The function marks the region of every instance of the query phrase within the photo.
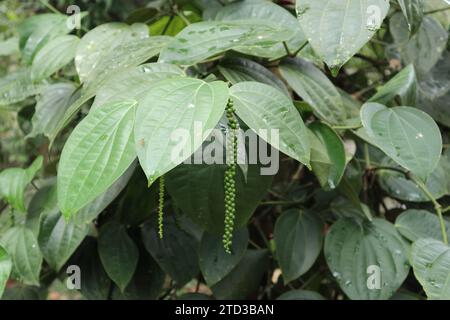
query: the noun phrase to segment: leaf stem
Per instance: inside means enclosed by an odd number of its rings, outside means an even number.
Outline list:
[[[445,11],[450,10],[450,6],[442,8],[429,11],[424,12],[425,15],[428,15],[436,13]]]
[[[332,126],[332,129],[337,130],[347,130],[358,129],[362,127],[362,125],[360,124],[356,125],[352,125],[342,126]]]
[[[47,8],[54,13],[59,14],[61,14],[58,10],[47,1],[45,0],[40,0],[41,3]]]

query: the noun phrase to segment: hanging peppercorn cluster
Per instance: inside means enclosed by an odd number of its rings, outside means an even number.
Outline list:
[[[159,180],[159,197],[158,216],[158,231],[160,239],[164,238],[163,237],[163,218],[164,198],[164,191],[165,185],[164,176],[161,176]]]
[[[225,227],[223,238],[223,242],[224,248],[227,253],[231,254],[232,236],[234,227],[235,213],[235,203],[236,187],[235,182],[237,159],[237,149],[238,137],[237,133],[239,128],[238,122],[234,114],[235,108],[234,110],[233,101],[229,99],[226,109],[226,114],[228,121],[229,130],[226,137],[227,145],[226,151],[227,159],[227,167],[224,178],[225,200],[225,219],[224,223]]]

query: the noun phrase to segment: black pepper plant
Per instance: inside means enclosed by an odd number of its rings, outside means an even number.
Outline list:
[[[447,0],[266,0],[70,1],[5,1],[0,2],[0,295],[4,299],[44,299],[57,289],[85,299],[388,299],[450,299],[450,218],[450,135],[450,7]]]

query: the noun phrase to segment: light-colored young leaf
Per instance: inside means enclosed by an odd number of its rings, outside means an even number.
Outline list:
[[[366,103],[361,110],[361,117],[364,128],[371,142],[378,147],[396,162],[416,175],[424,181],[433,171],[437,165],[441,155],[442,147],[442,140],[440,130],[432,118],[427,114],[417,109],[409,107],[402,107],[386,108],[385,106],[375,103]]]
[[[299,58],[294,59],[286,59],[280,66],[280,70],[281,74],[296,93],[308,103],[313,109],[315,114],[320,118],[332,124],[341,124],[347,119],[347,113],[340,94],[331,81],[317,68],[312,63]]]
[[[94,110],[101,105],[106,103],[124,100],[136,99],[142,96],[145,92],[149,90],[156,81],[174,77],[184,76],[185,74],[183,70],[174,65],[159,63],[150,63],[127,69],[120,73],[115,74],[98,90],[93,104],[90,110]]]
[[[27,137],[34,137],[39,134],[43,134],[47,136],[54,130],[56,126],[64,116],[65,112],[69,106],[72,96],[76,89],[75,85],[71,83],[61,83],[63,82],[49,85],[42,91],[37,99],[37,102],[35,108],[35,112],[32,118],[32,130]]]
[[[42,156],[40,156],[33,161],[33,163],[27,169],[17,168],[10,168],[3,170],[0,174],[0,198],[2,198],[12,206],[13,208],[22,212],[26,212],[25,202],[24,197],[25,190],[28,185],[33,179],[37,172],[41,169],[43,162]]]
[[[31,69],[31,78],[35,81],[39,81],[50,76],[66,65],[74,59],[77,46],[80,41],[78,37],[71,35],[62,35],[51,40],[41,49],[39,51],[34,58]]]
[[[0,246],[0,298],[2,297],[4,289],[11,273],[12,267],[12,262],[11,258],[4,248]]]
[[[439,241],[432,239],[420,239],[414,243],[411,252],[411,262],[416,279],[420,282],[424,289],[428,299],[435,300],[450,300],[450,247]]]
[[[405,211],[400,215],[397,218],[395,222],[395,226],[402,235],[406,238],[412,242],[416,241],[423,238],[429,238],[437,240],[442,241],[442,236],[440,224],[439,219],[437,215],[424,210],[409,209]],[[446,221],[446,227],[447,233],[450,237],[450,222]]]
[[[296,279],[307,272],[313,265],[322,249],[323,239],[323,224],[316,214],[308,212],[303,212],[297,209],[292,209],[282,214],[276,223],[275,227],[274,236],[276,247],[276,253],[278,261],[282,271],[284,282],[288,283]]]
[[[296,7],[297,15],[301,26],[310,43],[314,50],[330,68],[335,73],[356,53],[366,44],[380,27],[389,10],[389,1],[383,0],[296,0]]]
[[[59,164],[57,181],[58,189],[58,204],[61,211],[66,217],[70,217],[104,192],[126,171],[136,157],[136,153],[133,138],[133,126],[135,119],[136,101],[124,101],[105,105],[90,113],[73,131],[66,143],[62,152]]]
[[[243,257],[247,249],[249,236],[247,228],[235,230],[233,235],[232,252],[231,254],[226,253],[223,246],[222,235],[216,234],[204,233],[200,243],[199,256],[199,263],[200,269],[208,285],[211,286],[223,279],[226,275],[230,273]]]
[[[323,189],[334,189],[340,182],[346,167],[346,156],[343,142],[337,133],[330,127],[324,123],[314,122],[308,126],[310,134],[309,136],[311,144],[311,166]]]
[[[119,224],[115,222],[111,222],[102,226],[99,233],[98,246],[99,255],[106,272],[109,276],[118,286],[122,292],[131,280],[137,266],[139,256],[139,252],[136,245],[127,233],[125,226]]]
[[[415,70],[413,65],[409,65],[405,68],[389,81],[377,90],[377,93],[368,100],[371,102],[377,102],[381,104],[386,104],[398,96],[402,105],[411,106],[416,106],[417,86],[417,82],[416,77]]]
[[[284,93],[289,97],[289,93],[284,83],[272,73],[272,72],[256,62],[248,59],[242,58],[232,58],[226,60],[222,62],[218,67],[223,76],[234,85],[240,82],[250,81],[254,81],[264,83],[280,89]]]
[[[17,276],[22,282],[28,285],[34,285],[39,286],[39,278],[42,262],[42,255],[40,251],[36,237],[31,230],[22,226],[20,227],[14,227],[8,230],[2,237],[0,242],[9,254],[13,263],[13,274]]]
[[[300,115],[294,106],[290,98],[286,96],[279,90],[268,85],[256,82],[242,82],[233,86],[230,90],[231,96],[233,100],[237,115],[257,134],[264,140],[280,151],[306,165],[309,166],[310,160],[310,146],[308,134],[306,128]]]
[[[217,21],[225,21],[246,20],[250,22],[254,21],[258,23],[262,21],[266,24],[278,29],[281,25],[285,28],[293,31],[293,35],[286,40],[287,47],[291,53],[297,51],[301,46],[307,42],[306,38],[294,16],[281,6],[266,0],[246,0],[239,1],[223,7],[217,12],[214,19]],[[245,54],[254,55],[267,58],[279,58],[287,53],[283,43],[278,43],[272,46],[254,46],[237,48],[236,50]]]
[[[292,36],[292,32],[286,29],[274,28],[273,26],[260,22],[259,23],[243,20],[225,22],[211,21],[195,23],[188,26],[184,29],[162,50],[158,61],[168,63],[187,66],[192,65],[224,52],[228,50],[246,47],[258,46],[269,47],[288,39]]]
[[[148,179],[150,184],[165,173],[169,171],[185,160],[200,147],[202,143],[207,137],[207,131],[213,129],[219,121],[225,109],[229,95],[227,86],[224,82],[218,81],[208,83],[198,79],[178,77],[157,82],[140,101],[136,114],[135,137],[136,148],[139,161]]]
[[[355,300],[382,300],[390,298],[402,284],[409,272],[408,256],[409,252],[409,245],[403,239],[392,224],[383,219],[375,219],[371,222],[359,223],[352,219],[342,218],[332,225],[325,239],[324,251],[327,263],[334,277],[348,297]]]

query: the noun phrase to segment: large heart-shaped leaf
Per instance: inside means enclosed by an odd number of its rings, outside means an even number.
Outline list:
[[[420,239],[414,243],[411,252],[411,262],[415,276],[423,287],[428,298],[434,300],[450,300],[450,247],[437,240],[431,239]]]
[[[339,183],[344,173],[346,166],[346,156],[343,142],[337,133],[330,127],[323,123],[315,122],[307,126],[310,132],[311,150],[311,166],[313,171],[317,177],[322,187],[326,189],[334,189]]]
[[[230,273],[243,257],[247,249],[249,236],[248,231],[246,228],[235,230],[233,235],[232,252],[231,254],[225,252],[223,245],[222,236],[217,234],[204,233],[200,242],[199,257],[199,263],[200,269],[208,285],[211,286],[222,280],[226,275]]]
[[[0,242],[9,254],[13,263],[13,274],[19,278],[24,283],[30,285],[39,285],[39,277],[42,261],[42,255],[40,251],[36,237],[30,229],[23,227],[14,227],[8,230],[2,237]]]
[[[184,76],[184,71],[175,65],[160,63],[150,63],[127,69],[120,73],[116,74],[110,79],[98,90],[93,104],[90,110],[94,110],[98,107],[108,102],[110,102],[133,99],[137,99],[150,89],[156,81],[170,78]]]
[[[254,82],[241,82],[231,87],[230,91],[237,114],[257,135],[277,149],[289,156],[308,166],[310,161],[310,147],[308,133],[301,117],[290,99],[277,89],[265,84]]]
[[[269,70],[263,66],[251,60],[243,58],[231,58],[222,62],[218,67],[223,76],[234,85],[240,82],[250,81],[254,81],[264,83],[280,89],[284,93],[289,97],[289,93],[284,83],[278,78]]]
[[[154,85],[146,95],[140,100],[136,115],[135,139],[139,161],[148,179],[150,184],[185,160],[200,147],[208,135],[207,131],[213,129],[219,121],[225,109],[228,99],[228,88],[224,82],[218,81],[208,83],[198,79],[179,77],[161,81]]]
[[[411,106],[416,106],[417,83],[415,70],[413,65],[409,65],[400,72],[388,82],[377,90],[377,92],[374,96],[370,98],[369,102],[377,102],[382,104],[386,104],[398,96],[400,98],[400,102],[404,105]]]
[[[425,210],[420,210],[410,209],[405,211],[399,216],[397,218],[395,222],[395,226],[403,236],[412,242],[416,241],[423,238],[429,238],[442,241],[442,235],[441,228],[438,216],[429,212]],[[448,236],[450,236],[450,222],[446,221],[446,228]]]
[[[256,46],[269,47],[288,39],[292,36],[292,32],[284,28],[282,29],[274,27],[261,21],[254,22],[243,20],[225,22],[217,21],[210,21],[195,23],[188,26],[179,33],[161,52],[159,62],[171,63],[184,66],[192,65],[231,49]]]
[[[12,262],[11,258],[4,248],[0,246],[0,298],[2,297],[3,293],[5,287],[11,272],[12,268]]]
[[[361,110],[361,117],[363,125],[371,142],[378,147],[399,164],[424,180],[431,174],[437,165],[441,155],[442,147],[442,140],[439,128],[431,117],[427,114],[417,109],[409,107],[401,107],[387,108],[382,105],[375,103],[366,103]]]
[[[67,218],[71,216],[108,189],[128,168],[136,157],[136,153],[133,138],[133,126],[135,119],[135,101],[126,101],[105,105],[90,113],[73,131],[66,143],[62,152],[58,170],[58,204],[61,211]]]
[[[167,190],[173,199],[176,205],[192,219],[196,223],[211,233],[215,233],[222,234],[224,230],[224,222],[225,211],[223,178],[225,173],[226,165],[189,165],[185,164],[179,166],[167,174],[166,181]],[[261,168],[259,165],[249,164],[246,180],[242,172],[238,170],[235,178],[236,182],[236,203],[235,226],[240,227],[246,224],[261,200],[266,194],[272,182],[273,176],[267,175],[261,175]]]
[[[265,24],[270,25],[276,28],[283,25],[285,28],[293,31],[293,35],[285,41],[290,53],[297,51],[307,40],[294,16],[285,9],[269,1],[263,0],[245,0],[239,1],[223,7],[216,13],[215,20],[220,21],[226,21],[243,20],[259,22],[264,21]],[[287,54],[286,50],[282,42],[270,47],[264,46],[254,46],[237,48],[236,50],[246,54],[255,55],[268,58],[277,58]]]
[[[318,216],[308,212],[303,212],[297,209],[292,209],[282,214],[276,223],[275,227],[274,236],[276,247],[276,254],[283,273],[284,282],[287,283],[296,279],[308,271],[312,266],[316,260],[322,248],[323,238],[323,224]]]
[[[33,179],[37,172],[41,169],[43,162],[43,158],[44,157],[40,156],[34,160],[34,162],[27,169],[15,168],[10,168],[3,170],[0,174],[0,198],[2,198],[10,204],[14,208],[22,212],[26,212],[25,201],[24,196],[25,190],[28,185]]]
[[[102,226],[99,233],[98,244],[99,255],[106,272],[113,281],[115,282],[122,292],[131,280],[138,264],[139,252],[137,246],[127,233],[125,226],[122,225],[115,222],[111,222]]]
[[[28,137],[33,137],[39,134],[43,134],[49,136],[63,117],[68,107],[69,107],[71,98],[76,89],[75,85],[71,83],[56,83],[48,86],[42,91],[37,99],[37,102],[35,108],[35,112],[32,119],[32,132],[28,133]]]
[[[409,251],[409,246],[398,233],[394,226],[385,220],[381,219],[375,219],[371,222],[361,224],[352,219],[342,218],[332,225],[325,239],[324,251],[327,263],[341,288],[349,298],[357,300],[389,299],[401,285],[407,276],[409,271],[408,257]],[[374,277],[374,281],[369,283],[370,277]]]
[[[296,7],[297,15],[301,26],[315,52],[324,60],[331,69],[335,69],[335,72],[366,44],[380,27],[389,10],[389,1],[381,0],[296,0]]]
[[[305,100],[313,109],[315,114],[320,118],[332,124],[342,124],[347,118],[347,111],[344,105],[340,94],[331,81],[317,68],[311,63],[302,59],[297,58],[295,59],[288,59],[284,60],[279,69],[282,75],[297,94]]]
[[[56,207],[56,210],[44,213],[41,217],[41,223],[38,241],[43,255],[48,264],[56,271],[60,270],[80,244],[87,234],[89,230],[89,226],[87,225],[78,226],[72,221],[67,222]]]
[[[80,41],[78,37],[71,35],[64,35],[57,37],[47,43],[36,55],[33,60],[31,71],[31,76],[34,81],[39,81],[48,77],[63,67],[74,59],[77,46]]]

